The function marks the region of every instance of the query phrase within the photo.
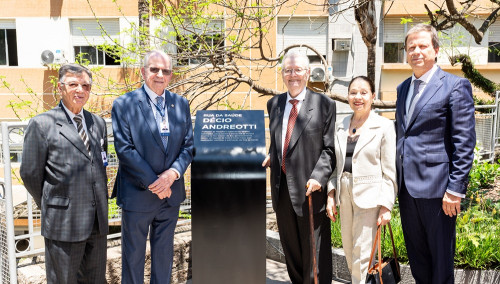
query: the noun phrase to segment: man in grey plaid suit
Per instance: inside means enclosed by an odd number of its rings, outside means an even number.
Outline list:
[[[45,239],[45,254],[47,283],[106,283],[105,275],[106,265],[106,242],[108,230],[107,203],[108,198],[106,168],[107,136],[105,122],[102,118],[82,109],[89,98],[92,81],[92,73],[86,68],[76,64],[67,64],[60,67],[57,87],[62,97],[60,104],[53,109],[31,119],[25,132],[23,153],[20,173],[26,188],[41,210],[41,233]]]

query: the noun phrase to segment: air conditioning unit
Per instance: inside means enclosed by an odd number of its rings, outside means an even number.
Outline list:
[[[351,40],[349,39],[333,39],[334,43],[333,44],[333,51],[349,51],[351,46]]]
[[[61,50],[57,50],[54,52],[50,50],[44,50],[41,54],[41,61],[43,65],[52,64],[62,64],[67,62],[67,61],[64,56],[64,52]]]
[[[329,68],[325,70],[325,66],[321,64],[317,65],[312,64],[311,66],[310,64],[311,73],[309,79],[310,82],[324,82],[329,80],[330,74],[331,73],[330,68]]]

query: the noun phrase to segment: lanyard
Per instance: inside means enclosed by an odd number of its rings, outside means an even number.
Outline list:
[[[148,98],[155,107],[160,114],[163,119],[165,116],[166,101],[165,100],[164,104],[163,108],[162,108],[153,102],[149,96],[148,97]]]

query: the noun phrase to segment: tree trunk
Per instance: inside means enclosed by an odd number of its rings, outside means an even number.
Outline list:
[[[375,76],[376,56],[376,52],[375,45],[369,44],[371,45],[367,45],[368,52],[367,69],[367,77],[371,79],[374,83],[375,81]]]
[[[359,0],[358,4],[355,8],[355,18],[358,24],[359,29],[363,40],[368,50],[367,75],[372,81],[375,81],[375,71],[376,55],[377,29],[377,21],[375,5],[374,0]]]
[[[141,48],[145,48],[149,47],[149,40],[150,20],[150,16],[149,1],[145,0],[138,0],[139,25],[139,44]]]

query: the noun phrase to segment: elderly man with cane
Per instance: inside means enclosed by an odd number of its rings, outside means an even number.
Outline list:
[[[271,167],[271,187],[273,206],[276,214],[281,243],[284,251],[287,268],[292,283],[313,283],[316,274],[320,283],[332,283],[332,266],[330,222],[325,213],[326,197],[326,184],[335,164],[334,147],[334,134],[336,107],[334,101],[323,95],[314,92],[306,88],[310,73],[308,56],[292,50],[286,53],[283,59],[282,78],[288,91],[272,98],[268,102],[269,123],[271,144],[269,154],[263,162],[263,167]],[[317,274],[314,271],[312,256],[309,249],[311,244],[310,229],[311,224],[314,230],[315,255],[318,260]],[[312,223],[307,215],[310,209],[312,210]],[[309,195],[311,199],[310,204],[305,200]]]

